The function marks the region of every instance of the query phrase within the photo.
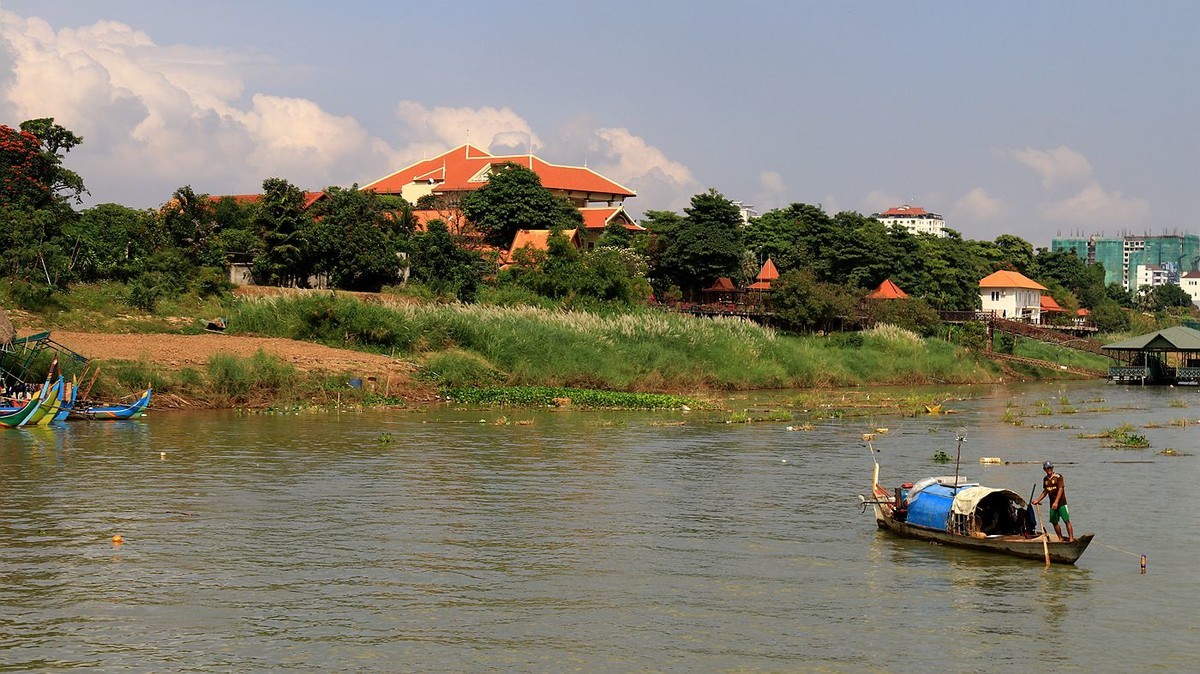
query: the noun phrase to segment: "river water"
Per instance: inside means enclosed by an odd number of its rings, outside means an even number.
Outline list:
[[[1199,455],[1200,391],[1087,384],[957,389],[951,415],[822,420],[810,431],[789,431],[787,422],[724,424],[724,414],[450,410],[291,415],[161,412],[139,422],[73,422],[61,429],[11,430],[0,435],[0,669],[15,671],[613,671],[1195,671],[1200,665],[1198,456],[1161,456],[1161,449]],[[963,475],[1026,494],[1041,480],[1040,461],[1053,458],[1065,476],[1077,533],[1097,532],[1097,540],[1075,567],[1003,558],[893,538],[859,510],[857,496],[869,487],[872,461],[860,434],[886,426],[875,442],[885,484],[954,471],[931,460],[936,450],[955,455],[955,435],[964,428]],[[1132,422],[1153,444],[1148,450],[1117,450],[1078,435]],[[773,393],[732,403],[771,406],[787,396]],[[1002,420],[1016,409],[1026,414],[1020,427]],[[1015,463],[980,466],[983,455]]]

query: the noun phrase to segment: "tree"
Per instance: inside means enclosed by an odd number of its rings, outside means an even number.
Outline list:
[[[697,291],[721,276],[730,276],[737,272],[744,248],[741,237],[741,213],[737,206],[714,189],[692,196],[690,207],[685,209],[685,216],[672,231],[659,257],[657,272],[684,291]]]
[[[82,142],[82,138],[54,122],[53,118],[42,118],[21,122],[19,131],[0,124],[0,203],[22,203],[29,208],[42,208],[52,203],[80,202],[86,191],[81,176],[62,166],[63,158],[69,151]]]
[[[1043,248],[1038,250],[1031,269],[1036,279],[1044,281],[1048,280],[1057,282],[1076,295],[1084,306],[1094,307],[1107,296],[1104,283],[1104,270],[1101,264],[1087,265],[1085,261],[1073,252],[1067,250],[1053,251]]]
[[[1148,294],[1150,308],[1154,311],[1165,311],[1175,308],[1191,308],[1193,304],[1192,297],[1178,285],[1171,283],[1153,287]]]
[[[1099,331],[1105,333],[1117,333],[1127,331],[1130,327],[1130,318],[1126,310],[1122,308],[1115,302],[1106,299],[1093,307],[1090,316],[1091,320],[1095,323]]]
[[[1121,307],[1130,308],[1134,307],[1135,299],[1134,294],[1121,284],[1113,281],[1105,286],[1105,298],[1112,301]]]
[[[582,225],[582,215],[567,199],[558,197],[543,187],[536,172],[511,162],[491,167],[486,186],[462,196],[461,209],[470,222],[483,234],[486,242],[497,247],[509,247],[518,229],[542,230],[575,228]]]
[[[72,263],[80,279],[84,281],[101,281],[106,280],[127,281],[138,274],[155,248],[153,213],[110,203],[83,210],[78,219],[63,231],[72,243]]]
[[[64,235],[64,229],[78,217],[70,204],[79,203],[86,190],[78,174],[62,166],[63,156],[82,141],[81,137],[54,123],[52,117],[23,121],[19,131],[0,124],[0,262],[9,276],[24,283],[43,284],[50,294],[66,287],[73,279],[71,244]]]
[[[262,242],[262,251],[253,260],[253,275],[258,283],[266,285],[307,285],[314,263],[309,237],[313,222],[304,209],[305,194],[299,188],[280,178],[270,178],[263,181],[263,195],[253,220]]]
[[[213,237],[217,230],[217,222],[215,216],[215,204],[207,194],[196,194],[189,184],[177,189],[159,212],[159,223],[168,243],[179,250],[197,266],[223,266],[225,262],[224,252],[216,248]]]
[[[925,300],[911,297],[907,299],[889,300],[866,300],[864,304],[865,313],[872,322],[891,324],[928,336],[935,334],[941,325],[939,314]]]
[[[821,329],[828,330],[840,326],[841,318],[850,315],[860,298],[854,292],[840,285],[819,281],[810,269],[786,272],[773,286],[771,300],[775,313],[779,318],[797,330],[809,331]]]
[[[1000,257],[999,261],[1002,267],[1007,266],[1020,273],[1027,276],[1032,272],[1034,261],[1034,249],[1031,243],[1019,237],[1009,234],[1001,234],[994,241]]]
[[[623,223],[615,220],[606,225],[597,242],[597,247],[624,248],[629,248],[633,237],[633,232],[627,229]]]
[[[349,188],[330,187],[325,191],[329,198],[314,205],[316,224],[314,228],[313,241],[316,260],[314,271],[328,273],[331,285],[345,290],[378,291],[385,285],[394,283],[399,279],[401,243],[400,238],[393,229],[393,219],[376,192],[359,190],[356,184]]]
[[[423,284],[439,294],[454,296],[465,302],[474,301],[483,274],[484,262],[479,255],[461,247],[450,233],[445,222],[439,219],[428,222],[425,232],[414,236],[409,262],[410,278]]]

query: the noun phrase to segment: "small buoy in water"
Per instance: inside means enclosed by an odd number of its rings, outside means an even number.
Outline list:
[[[781,462],[783,464],[785,464],[789,462],[785,459],[782,459]]]
[[[165,451],[161,451],[163,452],[160,452],[160,459],[161,459],[165,460],[166,456],[166,452]]]
[[[1147,558],[1145,554],[1140,556],[1140,565],[1141,573],[1144,574],[1146,573]]]
[[[118,534],[117,535],[113,535],[111,540],[114,545],[121,545],[123,542],[123,537]]]

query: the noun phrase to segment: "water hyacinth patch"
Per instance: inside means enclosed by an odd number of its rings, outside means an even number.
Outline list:
[[[469,405],[546,406],[564,406],[564,401],[569,401],[566,405],[587,408],[653,410],[690,408],[700,406],[699,401],[676,395],[616,392],[559,387],[528,386],[524,387],[460,388],[443,391],[442,395],[453,403]]]

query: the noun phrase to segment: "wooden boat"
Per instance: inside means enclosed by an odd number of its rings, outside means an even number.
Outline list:
[[[134,402],[127,405],[87,405],[71,410],[69,417],[96,420],[120,420],[137,418],[143,415],[150,402],[152,394],[152,389],[148,389]]]
[[[15,428],[24,425],[28,418],[34,414],[42,403],[42,399],[36,396],[29,399],[22,407],[18,408],[11,412],[0,413],[0,427],[11,428]]]
[[[74,379],[71,383],[65,385],[63,397],[63,402],[52,421],[64,421],[66,420],[76,401],[78,393],[78,387],[77,383]]]
[[[870,497],[859,495],[864,511],[868,505],[873,508],[877,526],[902,537],[965,548],[1057,563],[1075,564],[1095,536],[1090,532],[1069,542],[1059,538],[1039,524],[1035,510],[1025,499],[1011,490],[986,487],[958,476],[930,477],[890,489],[878,483],[878,464],[876,462]]]
[[[54,387],[50,389],[43,401],[42,405],[39,409],[27,423],[30,425],[47,425],[54,420],[64,401],[63,396],[65,383],[62,377],[60,376]]]

